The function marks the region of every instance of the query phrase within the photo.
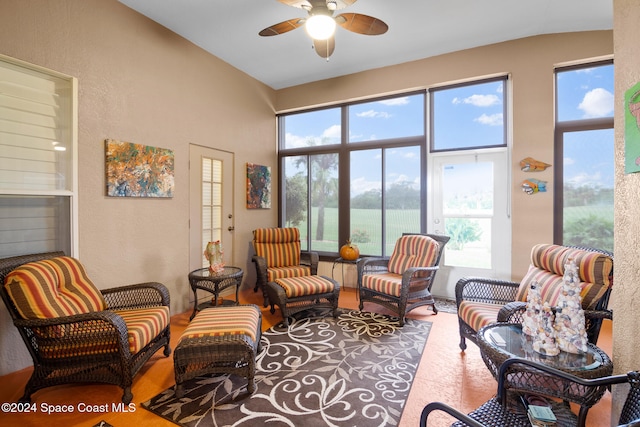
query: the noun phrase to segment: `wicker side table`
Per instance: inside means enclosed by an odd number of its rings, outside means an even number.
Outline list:
[[[574,354],[563,352],[556,356],[545,356],[533,351],[531,338],[523,334],[521,324],[507,323],[495,323],[482,328],[478,333],[478,343],[483,361],[496,379],[502,363],[512,357],[519,357],[535,361],[585,379],[597,378],[611,375],[613,371],[613,363],[606,353],[593,344],[588,343],[588,352],[584,354]],[[522,367],[515,369],[509,376],[507,387],[513,391],[522,392],[538,393],[578,404],[581,408],[577,418],[584,420],[590,407],[597,403],[606,391],[608,387],[581,387],[558,378],[548,376],[537,370]]]
[[[198,311],[204,308],[217,305],[220,294],[223,290],[231,287],[235,287],[235,301],[230,301],[225,303],[238,305],[238,294],[239,288],[242,282],[243,275],[243,271],[240,267],[225,266],[223,271],[216,273],[211,273],[208,268],[202,268],[192,271],[188,276],[189,281],[194,297],[194,305],[193,312],[190,318],[191,321]],[[202,290],[214,294],[213,302],[198,303],[197,290]]]

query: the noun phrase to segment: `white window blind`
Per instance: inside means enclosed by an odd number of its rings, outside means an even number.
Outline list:
[[[6,256],[54,250],[62,250],[69,255],[73,255],[76,249],[74,227],[77,208],[77,187],[75,175],[76,165],[76,117],[74,105],[76,101],[76,82],[74,78],[18,61],[8,57],[0,56],[0,256]]]

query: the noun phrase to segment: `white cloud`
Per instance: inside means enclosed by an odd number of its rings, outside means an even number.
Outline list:
[[[613,112],[614,106],[614,95],[605,89],[601,88],[596,88],[586,93],[582,101],[579,105],[578,108],[584,112],[584,118],[603,117],[608,116]]]
[[[306,141],[308,140],[308,138],[295,135],[291,133],[286,133],[285,137],[286,145],[288,148],[292,148],[303,147],[308,145]]]
[[[501,126],[503,123],[503,114],[501,113],[498,113],[490,115],[483,114],[480,116],[474,119],[474,121],[484,125],[495,126]]]
[[[386,100],[379,101],[379,103],[384,105],[391,106],[406,105],[410,102],[408,97],[403,97],[399,98],[395,98]]]
[[[322,137],[325,138],[340,138],[341,136],[341,125],[333,125],[323,131]]]
[[[488,95],[483,95],[475,94],[463,99],[455,97],[452,101],[453,104],[468,104],[479,107],[486,107],[500,104],[500,98],[497,96],[492,94]]]
[[[575,160],[569,157],[565,157],[563,160],[563,164],[566,166],[572,165],[575,164]]]
[[[386,112],[380,111],[370,110],[359,113],[357,113],[357,117],[370,118],[382,118],[386,119],[391,117],[392,115]]]
[[[602,178],[600,172],[596,172],[595,174],[591,175],[585,173],[581,173],[567,180],[568,183],[573,185],[577,187],[586,186],[600,186],[602,182]]]
[[[363,177],[359,177],[351,180],[351,195],[352,197],[363,193],[373,189],[381,189],[381,181],[368,181]]]
[[[323,131],[319,137],[315,135],[300,136],[290,133],[286,133],[285,138],[287,148],[292,148],[305,147],[309,146],[309,141],[315,141],[316,144],[320,144],[324,140],[328,139],[330,140],[325,142],[333,143],[339,143],[341,136],[341,125],[332,125]]]

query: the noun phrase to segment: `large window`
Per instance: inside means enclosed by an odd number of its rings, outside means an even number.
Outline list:
[[[321,109],[280,115],[279,120],[279,156],[281,168],[281,225],[300,227],[304,249],[314,250],[326,255],[335,254],[348,238],[357,244],[362,255],[391,255],[397,238],[404,232],[427,232],[427,128],[433,129],[430,137],[432,150],[441,153],[506,147],[506,76],[434,89]],[[451,213],[451,218],[446,218],[446,230],[434,226],[434,232],[447,233],[456,230],[457,248],[478,246],[477,240],[490,247],[491,229],[486,226],[491,200],[484,200],[493,188],[476,175],[485,190],[473,196],[476,203],[475,217],[471,218],[468,211]],[[427,126],[426,102],[427,94],[431,95],[431,126]],[[431,188],[433,193],[442,194],[442,188]],[[485,232],[481,238],[479,232],[469,233],[477,228]]]
[[[613,126],[614,102],[613,63],[608,61],[597,63],[556,69],[556,102],[555,189],[555,224],[554,241],[559,244],[585,246],[613,251],[614,130]]]
[[[0,257],[30,253],[61,250],[70,255],[75,255],[77,244],[76,222],[77,202],[77,183],[75,175],[76,155],[76,117],[75,108],[77,85],[74,78],[6,57],[0,56]]]
[[[423,164],[425,141],[425,94],[423,92],[317,110],[284,115],[279,118],[281,179],[282,196],[281,225],[300,227],[303,248],[333,255],[348,238],[359,245],[361,253],[365,255],[390,255],[396,240],[404,232],[420,232],[423,215]]]
[[[494,79],[439,88],[431,92],[433,122],[431,143],[432,151],[439,151],[471,149],[494,147],[506,147],[507,139],[505,122],[506,112],[505,89],[506,77],[499,77]]]

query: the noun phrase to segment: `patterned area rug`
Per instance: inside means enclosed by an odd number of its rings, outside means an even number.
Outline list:
[[[337,320],[324,311],[311,318],[304,312],[286,328],[277,325],[264,332],[262,338],[262,349],[257,358],[256,391],[250,397],[247,393],[245,379],[234,375],[220,375],[196,378],[185,383],[185,395],[180,399],[175,398],[173,386],[141,405],[148,410],[181,426],[253,426],[266,424],[271,427],[355,426],[397,426],[399,421],[431,327],[431,322],[408,319],[403,328],[397,328],[397,319],[373,313],[343,310]]]
[[[457,308],[456,301],[452,299],[448,299],[436,297],[434,297],[434,298],[436,302],[436,307],[437,307],[439,311],[443,312],[456,314],[457,312]]]

